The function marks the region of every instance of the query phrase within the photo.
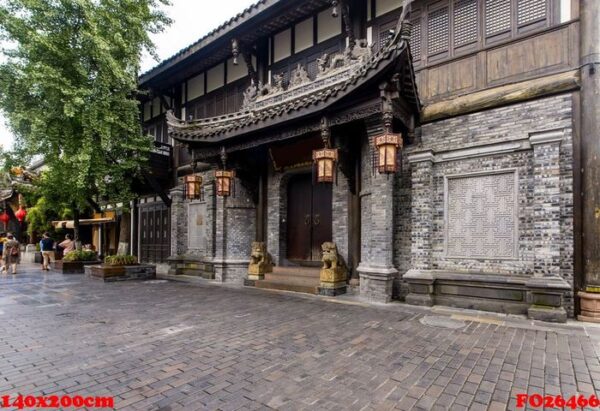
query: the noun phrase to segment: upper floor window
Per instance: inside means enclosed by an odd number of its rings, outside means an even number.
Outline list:
[[[476,50],[489,45],[570,20],[571,0],[428,0],[416,5],[412,14],[413,31],[411,39],[411,48],[416,65],[424,58],[428,63],[436,62],[444,59]]]

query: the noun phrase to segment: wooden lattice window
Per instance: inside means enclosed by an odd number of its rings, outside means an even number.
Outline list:
[[[486,0],[485,5],[485,30],[486,36],[490,36],[502,33],[511,30],[511,0]]]
[[[518,0],[518,18],[517,18],[519,26],[531,23],[537,21],[545,19],[547,14],[546,5],[547,0]]]
[[[454,3],[454,46],[457,47],[463,46],[477,41],[478,37],[478,15],[477,0],[456,0]]]
[[[449,18],[448,7],[443,7],[428,13],[428,22],[427,26],[428,32],[428,45],[427,50],[429,55],[437,54],[448,50],[449,36]]]
[[[421,56],[421,47],[422,43],[421,36],[421,19],[417,19],[410,22],[413,24],[410,42],[410,46],[412,55],[414,61],[420,60]]]

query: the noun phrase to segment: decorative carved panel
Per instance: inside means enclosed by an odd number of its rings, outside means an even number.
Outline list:
[[[188,203],[188,249],[198,251],[203,254],[206,250],[207,239],[206,238],[206,217],[207,211],[206,203]]]
[[[491,174],[479,174],[447,177],[445,198],[446,250],[447,258],[503,259],[517,258],[517,188],[517,175],[515,170]]]

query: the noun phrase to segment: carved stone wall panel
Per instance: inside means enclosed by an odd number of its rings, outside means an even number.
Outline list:
[[[188,250],[203,256],[207,254],[207,204],[204,202],[196,202],[192,203],[188,203],[188,211],[187,215],[188,219]]]
[[[446,202],[445,206],[446,214],[446,253],[448,258],[507,259],[517,258],[517,237],[518,233],[517,220],[518,211],[517,194],[518,181],[516,172],[513,170],[505,172],[490,174],[481,174],[446,177]]]

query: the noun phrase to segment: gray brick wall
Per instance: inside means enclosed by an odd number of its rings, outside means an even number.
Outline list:
[[[411,164],[412,185],[413,267],[427,269],[427,246],[428,230],[431,230],[431,269],[523,276],[540,276],[559,275],[573,285],[573,191],[572,94],[564,94],[426,124],[422,128],[422,145],[408,149],[412,152],[431,150],[437,157],[428,173],[423,162]],[[445,253],[444,176],[496,171],[516,168],[518,176],[518,257],[514,259],[463,259],[447,258]],[[475,154],[463,156],[454,160],[439,158],[458,150],[511,142],[525,145],[518,149],[487,155]],[[560,142],[533,144],[535,134],[549,130],[562,130]],[[433,209],[429,211],[424,194],[427,178],[432,180],[431,195]],[[567,311],[572,315],[572,293],[567,304]],[[427,224],[427,214],[432,213],[431,224]],[[402,236],[397,226],[397,238]]]

